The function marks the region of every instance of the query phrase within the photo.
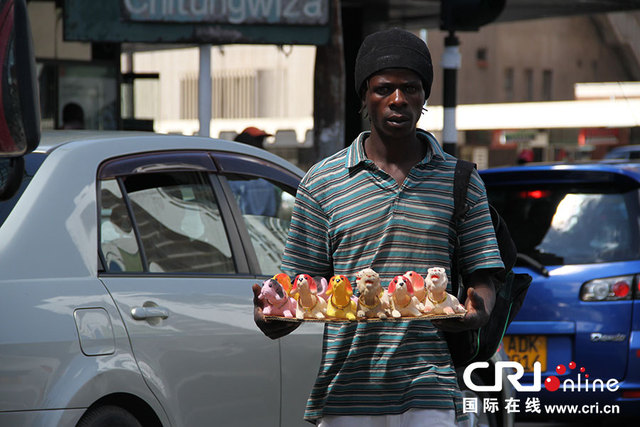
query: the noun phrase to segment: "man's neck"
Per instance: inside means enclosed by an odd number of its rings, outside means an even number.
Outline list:
[[[371,160],[381,169],[388,173],[397,181],[399,185],[403,183],[411,168],[421,161],[426,154],[427,150],[426,144],[418,138],[417,133],[405,138],[392,139],[390,138],[381,138],[379,134],[372,130],[371,133],[364,142],[364,148],[367,158]]]

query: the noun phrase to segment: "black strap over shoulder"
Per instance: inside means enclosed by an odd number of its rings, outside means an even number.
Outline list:
[[[456,165],[454,175],[453,193],[454,195],[454,219],[458,221],[465,215],[468,210],[468,207],[465,202],[469,182],[472,171],[476,168],[476,164],[465,160],[458,159]]]
[[[457,232],[459,222],[470,208],[466,205],[466,199],[467,191],[472,171],[476,168],[476,164],[464,160],[458,159],[456,165],[454,173],[453,194],[454,203],[453,222],[453,226],[456,231],[456,243],[454,249],[451,265],[452,290],[452,294],[464,299],[465,294],[459,292],[460,288],[460,276],[458,263],[459,251],[459,241]]]

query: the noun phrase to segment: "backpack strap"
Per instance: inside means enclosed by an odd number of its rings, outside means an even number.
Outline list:
[[[454,173],[453,193],[454,199],[454,220],[458,221],[464,217],[469,208],[466,204],[467,189],[472,171],[476,168],[476,164],[465,160],[458,159],[456,165]]]
[[[452,291],[453,295],[459,296],[460,280],[460,276],[458,262],[459,248],[458,225],[461,220],[469,210],[469,206],[466,205],[466,197],[472,171],[476,168],[476,164],[462,159],[458,159],[456,164],[454,173],[453,192],[454,207],[453,218],[453,226],[456,233],[456,242],[451,263]]]

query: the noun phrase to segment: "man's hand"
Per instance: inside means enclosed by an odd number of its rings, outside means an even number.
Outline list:
[[[274,320],[273,322],[266,319],[263,313],[263,302],[258,297],[260,293],[261,289],[260,285],[254,284],[252,288],[254,295],[253,304],[254,302],[254,321],[261,331],[268,337],[272,339],[278,339],[290,333],[300,325],[300,322],[289,322]]]
[[[467,297],[465,303],[465,307],[467,312],[463,318],[459,319],[448,319],[432,320],[433,325],[440,329],[450,332],[459,332],[472,329],[477,329],[483,326],[488,322],[490,314],[495,303],[495,292],[493,283],[489,274],[482,270],[480,270],[471,274],[468,279]]]

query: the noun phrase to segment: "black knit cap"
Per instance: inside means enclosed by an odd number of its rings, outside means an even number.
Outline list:
[[[409,31],[397,28],[388,29],[371,34],[365,38],[358,52],[355,65],[355,87],[361,97],[363,85],[372,74],[388,68],[405,68],[413,71],[420,76],[425,92],[425,99],[429,98],[433,77],[433,70],[430,52],[424,41]]]

